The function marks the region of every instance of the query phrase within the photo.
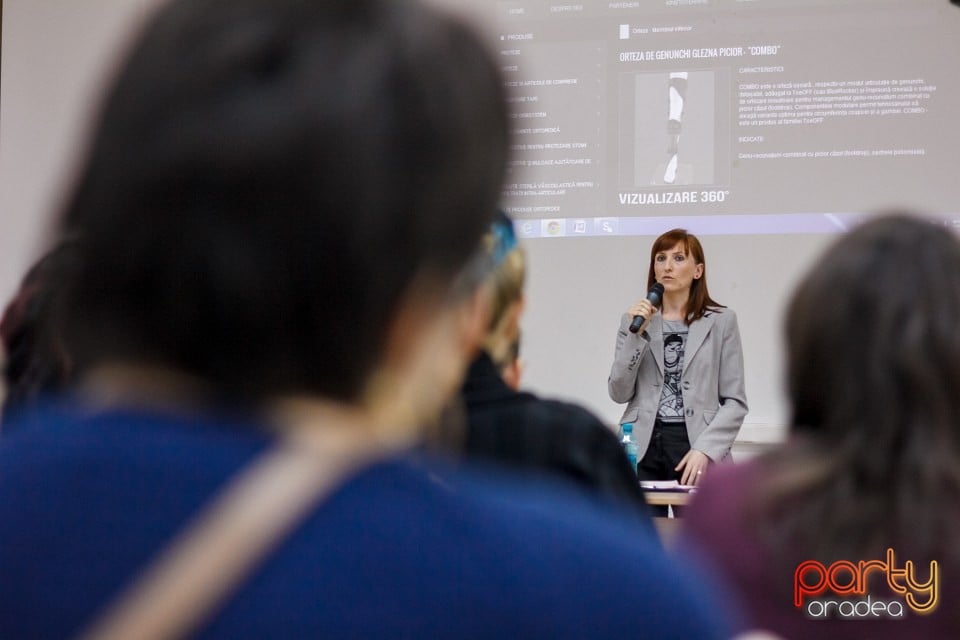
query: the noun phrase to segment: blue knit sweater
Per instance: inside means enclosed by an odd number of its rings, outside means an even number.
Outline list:
[[[453,466],[424,454],[410,453],[362,470],[315,510],[198,634],[210,638],[628,638],[719,638],[727,635],[725,616],[690,571],[667,559],[649,533],[627,517],[559,488]],[[207,416],[190,419],[129,411],[89,414],[74,406],[50,406],[6,429],[0,441],[0,638],[63,638],[83,627],[231,476],[271,444],[266,433],[241,420]]]

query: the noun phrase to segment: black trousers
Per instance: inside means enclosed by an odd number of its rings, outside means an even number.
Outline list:
[[[647,480],[680,480],[682,472],[674,471],[675,467],[691,448],[685,423],[665,423],[657,420],[654,425],[650,441],[644,456],[637,465],[638,478],[642,481]],[[654,516],[666,516],[668,512],[667,506],[652,506],[651,510]]]

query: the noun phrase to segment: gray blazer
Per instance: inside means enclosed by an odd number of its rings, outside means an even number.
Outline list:
[[[732,310],[725,308],[717,311],[710,311],[690,325],[685,348],[684,364],[680,383],[686,424],[691,447],[704,453],[716,462],[727,457],[748,410],[745,391],[742,349],[736,316]],[[633,316],[623,314],[617,336],[615,355],[608,382],[609,396],[617,403],[627,403],[620,423],[632,422],[641,456],[648,446],[657,415],[664,377],[664,353],[662,316],[654,315],[643,334],[634,334],[627,331]]]

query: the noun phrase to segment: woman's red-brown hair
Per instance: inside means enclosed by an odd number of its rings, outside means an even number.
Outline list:
[[[654,267],[656,255],[661,252],[668,251],[678,244],[682,244],[685,254],[697,264],[703,265],[703,272],[700,278],[693,280],[686,309],[686,323],[689,324],[703,317],[707,311],[714,311],[725,307],[710,297],[707,287],[705,257],[702,246],[698,238],[684,229],[674,229],[664,233],[655,240],[651,248],[647,287],[649,289],[656,282]]]

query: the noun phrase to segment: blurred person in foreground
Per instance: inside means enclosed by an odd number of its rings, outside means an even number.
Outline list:
[[[751,626],[767,629],[789,638],[960,638],[960,616],[956,605],[958,556],[955,533],[960,525],[960,310],[960,242],[945,226],[902,214],[870,221],[836,241],[805,277],[794,294],[786,315],[787,389],[792,409],[791,436],[783,447],[754,461],[717,470],[705,483],[688,509],[683,537],[688,548],[700,548],[740,595]]]
[[[484,246],[491,259],[492,271],[486,282],[492,297],[491,317],[477,354],[469,366],[461,394],[466,411],[467,426],[463,448],[468,456],[521,471],[543,473],[572,482],[595,498],[609,500],[629,509],[639,516],[639,525],[651,529],[652,523],[636,474],[629,463],[615,434],[588,410],[575,404],[544,398],[519,390],[518,349],[520,322],[525,301],[526,254],[516,241],[512,220],[500,211],[484,240]]]
[[[401,0],[180,0],[167,4],[149,21],[113,82],[59,231],[82,234],[80,267],[69,284],[64,323],[77,392],[29,415],[0,444],[0,638],[88,637],[353,638],[589,637],[598,629],[617,637],[642,629],[649,637],[723,637],[724,621],[694,577],[683,574],[625,519],[567,493],[478,475],[417,451],[423,428],[453,396],[487,318],[469,260],[490,220],[501,186],[508,142],[503,79],[472,31],[439,11]]]
[[[5,391],[0,419],[0,430],[18,413],[29,409],[46,397],[60,392],[68,387],[72,378],[72,361],[67,351],[61,326],[63,310],[64,286],[69,274],[77,268],[77,250],[75,242],[67,240],[59,243],[41,257],[25,274],[17,291],[7,305],[0,320],[0,341],[3,347],[3,382]]]

